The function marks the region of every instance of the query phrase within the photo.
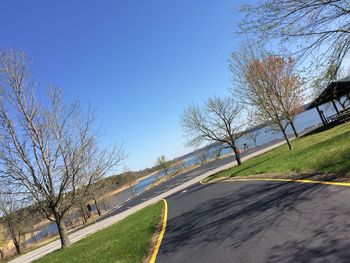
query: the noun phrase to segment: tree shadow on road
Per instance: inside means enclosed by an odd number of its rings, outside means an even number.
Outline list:
[[[269,262],[273,263],[288,262],[298,262],[302,263],[315,262],[349,262],[350,255],[349,246],[349,242],[343,242],[331,235],[326,234],[322,228],[320,228],[314,232],[315,237],[321,235],[324,241],[322,244],[314,245],[310,245],[310,241],[312,244],[312,238],[306,238],[303,240],[298,241],[294,240],[292,241],[288,241],[280,245],[273,247],[269,255]]]
[[[231,192],[225,194],[213,199],[204,200],[191,210],[169,220],[167,226],[166,237],[163,241],[161,253],[173,253],[196,246],[196,249],[207,248],[208,243],[217,245],[221,243],[233,250],[240,248],[244,244],[253,244],[258,240],[264,239],[266,233],[268,238],[272,229],[280,230],[284,236],[283,230],[291,224],[298,225],[296,221],[308,214],[309,216],[323,206],[316,203],[316,207],[310,207],[304,204],[313,199],[318,198],[327,199],[329,192],[324,190],[328,186],[311,184],[280,183],[265,183],[258,186],[254,184],[245,184]],[[288,240],[284,243],[272,245],[268,250],[277,253],[270,253],[268,262],[304,262],[303,259],[310,263],[310,257],[322,259],[333,255],[340,262],[344,262],[345,257],[350,257],[350,251],[346,251],[340,241],[328,230],[324,230],[327,225],[332,224],[333,220],[337,215],[336,209],[331,209],[326,210],[321,223],[315,222],[310,233],[306,233],[302,240]],[[196,194],[198,190],[211,191],[210,186],[214,191],[215,185],[197,186],[191,189],[187,194]],[[350,225],[344,224],[336,228],[336,233],[341,233],[347,230]],[[186,195],[174,195],[174,200],[181,203],[186,201]],[[322,244],[313,244],[314,239],[323,240]],[[256,262],[264,262],[259,258]],[[311,243],[314,247],[307,247]],[[337,244],[336,249],[333,244]],[[344,251],[339,254],[339,250]]]

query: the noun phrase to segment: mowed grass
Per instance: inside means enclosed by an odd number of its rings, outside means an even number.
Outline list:
[[[312,134],[298,138],[292,141],[293,149],[289,151],[287,145],[283,145],[262,155],[246,161],[241,166],[237,166],[214,175],[208,178],[209,180],[214,178],[252,175],[266,173],[311,173],[315,172],[320,173],[350,173],[350,123],[346,123],[335,127],[328,130]]]
[[[131,262],[142,262],[148,255],[152,240],[152,237],[162,219],[163,201],[154,205],[149,206],[145,208],[117,223],[105,229],[91,235],[75,243],[70,247],[66,249],[54,252],[37,261],[41,263],[48,262],[52,263],[55,262],[115,262],[122,263]]]

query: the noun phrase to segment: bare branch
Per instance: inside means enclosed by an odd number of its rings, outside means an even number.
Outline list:
[[[199,146],[203,143],[208,143],[217,142],[228,145],[235,152],[237,161],[240,165],[240,158],[239,151],[236,146],[236,140],[242,136],[245,132],[246,122],[243,121],[242,114],[243,107],[232,98],[228,97],[224,98],[214,97],[208,100],[203,107],[192,105],[186,109],[181,117],[181,124],[187,138],[187,146]]]
[[[300,0],[266,0],[253,5],[244,5],[241,9],[245,14],[245,18],[240,24],[239,34],[250,34],[262,41],[266,41],[277,40],[282,46],[290,46],[294,53],[294,57],[298,57],[301,62],[307,62],[308,74],[311,78],[315,75],[319,77],[316,82],[318,86],[323,83],[327,84],[331,80],[335,79],[340,66],[344,59],[349,54],[350,44],[350,6],[348,1],[336,0],[312,0],[308,1]],[[314,63],[316,58],[318,63]]]
[[[33,203],[45,214],[48,219],[56,221],[61,239],[62,247],[68,246],[69,242],[63,220],[67,211],[75,204],[82,201],[88,193],[92,185],[110,172],[126,158],[121,146],[116,146],[110,150],[100,148],[98,141],[98,135],[94,128],[94,114],[83,114],[77,102],[69,105],[64,104],[61,91],[53,87],[49,89],[48,103],[43,105],[38,99],[29,76],[28,61],[24,53],[11,50],[5,50],[0,53],[0,96],[0,180],[7,180],[12,186],[16,186],[18,193],[27,193],[31,198]]]

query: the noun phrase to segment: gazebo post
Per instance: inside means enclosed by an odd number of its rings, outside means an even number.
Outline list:
[[[345,108],[345,104],[346,98],[343,104],[341,101],[341,98],[339,98],[335,100],[341,105],[341,106],[344,111]]]
[[[324,126],[326,125],[326,121],[324,119],[323,115],[322,115],[320,110],[318,106],[316,106],[317,111],[319,115]]]
[[[338,115],[340,114],[340,113],[336,105],[336,104],[333,99],[331,100],[334,107]]]

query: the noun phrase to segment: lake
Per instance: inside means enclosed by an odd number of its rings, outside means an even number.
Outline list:
[[[113,198],[111,207],[107,208],[117,207],[131,198],[143,192],[154,182],[159,178],[165,176],[165,172],[158,172],[158,173],[140,180],[139,182],[130,189],[125,190],[115,195]],[[322,122],[315,108],[296,115],[295,126],[298,132],[302,134],[305,130],[309,130],[320,126]],[[257,147],[274,140],[284,138],[281,132],[273,131],[267,127],[260,129],[256,138]],[[35,234],[35,239],[39,240],[46,237],[46,236],[58,233],[57,225],[54,222],[49,224]],[[189,154],[182,160],[185,168],[201,162],[199,157],[195,154]],[[330,102],[319,107],[324,113],[326,117],[336,114],[336,111]],[[237,144],[238,148],[243,148],[243,144],[246,143],[250,147],[254,147],[254,141],[246,135],[238,139]],[[217,150],[214,146],[211,150],[211,156],[215,157]],[[232,149],[226,149],[222,151],[222,155],[224,155],[232,152]],[[287,128],[287,134],[291,137],[293,133],[291,128]],[[96,213],[96,207],[91,203],[92,210]],[[174,172],[176,168],[171,168],[169,172],[170,173]],[[34,239],[29,239],[27,243],[32,243]],[[337,103],[338,109],[342,107]]]

